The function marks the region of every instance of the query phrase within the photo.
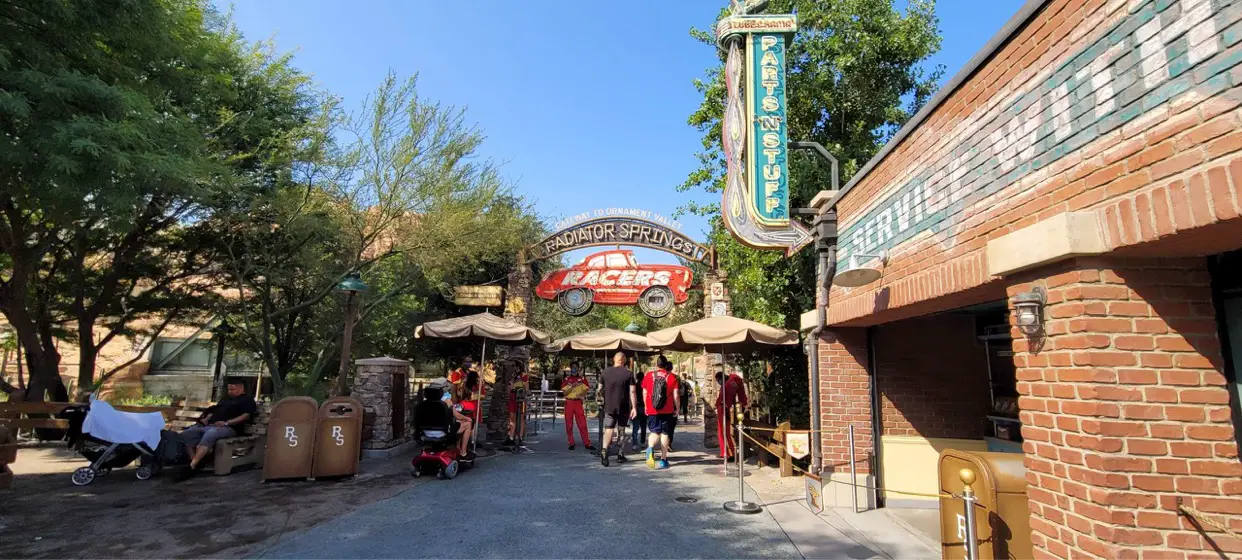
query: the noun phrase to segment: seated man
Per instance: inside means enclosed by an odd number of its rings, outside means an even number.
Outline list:
[[[217,441],[224,438],[236,437],[241,429],[252,421],[257,412],[257,406],[252,397],[246,393],[243,383],[239,380],[230,380],[227,384],[227,397],[208,409],[198,425],[190,427],[180,434],[188,449],[193,451],[189,467],[180,473],[178,479],[183,480],[193,476],[200,463],[211,453]]]

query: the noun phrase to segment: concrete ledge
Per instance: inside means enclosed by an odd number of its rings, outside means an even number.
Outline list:
[[[858,474],[856,480],[857,487],[850,486],[851,478],[849,472],[824,473],[823,497],[826,508],[848,508],[853,507],[853,499],[849,491],[854,490],[857,497],[857,503],[860,510],[871,510],[876,508],[875,497],[875,477],[869,474]]]
[[[814,329],[817,319],[817,311],[813,309],[800,314],[800,332],[808,332]]]
[[[404,365],[408,366],[410,362],[403,360],[384,356],[386,357],[378,357],[355,360],[355,364],[360,366],[369,365],[377,365],[381,366],[390,365]]]
[[[418,447],[417,441],[409,441],[389,448],[383,449],[363,449],[361,455],[363,459],[386,459],[409,452]]]
[[[1099,222],[1094,212],[1070,212],[1058,215],[990,241],[986,247],[987,270],[990,275],[1001,276],[1074,257],[1105,253],[1106,247]]]

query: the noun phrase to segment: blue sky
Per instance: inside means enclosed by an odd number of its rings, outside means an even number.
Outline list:
[[[669,215],[688,200],[711,201],[714,197],[701,193],[677,193],[674,188],[695,168],[702,135],[685,122],[701,100],[692,83],[717,61],[713,50],[690,38],[690,27],[708,28],[725,0],[689,0],[616,3],[584,0],[547,0],[536,2],[485,0],[430,1],[250,0],[232,4],[238,28],[251,40],[273,38],[279,50],[296,52],[295,63],[352,108],[360,104],[391,68],[402,76],[418,73],[421,96],[467,109],[467,119],[476,123],[488,137],[481,154],[503,164],[503,172],[549,221],[606,206],[640,208]],[[960,69],[1019,8],[1023,0],[940,0],[937,7],[943,34],[942,50],[928,61],[929,68],[943,63],[947,79]],[[692,215],[680,218],[685,233],[702,240],[707,222]],[[672,255],[640,250],[641,262],[674,262]]]

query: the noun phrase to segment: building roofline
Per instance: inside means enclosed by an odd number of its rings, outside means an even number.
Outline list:
[[[833,201],[833,207],[837,204],[918,127],[933,112],[959,89],[962,85],[989,61],[1047,4],[1050,0],[1028,0],[988,42],[985,46],[972,57],[961,70],[954,75],[881,149],[877,154],[867,161],[843,188]]]

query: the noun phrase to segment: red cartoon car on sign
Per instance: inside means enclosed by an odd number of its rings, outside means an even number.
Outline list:
[[[687,292],[692,280],[692,270],[679,265],[639,265],[630,250],[610,250],[589,255],[572,267],[546,273],[534,292],[544,300],[556,300],[565,312],[576,316],[587,314],[595,303],[603,305],[632,305],[637,303],[646,315],[657,318],[666,316],[676,304],[684,303],[688,298]]]

